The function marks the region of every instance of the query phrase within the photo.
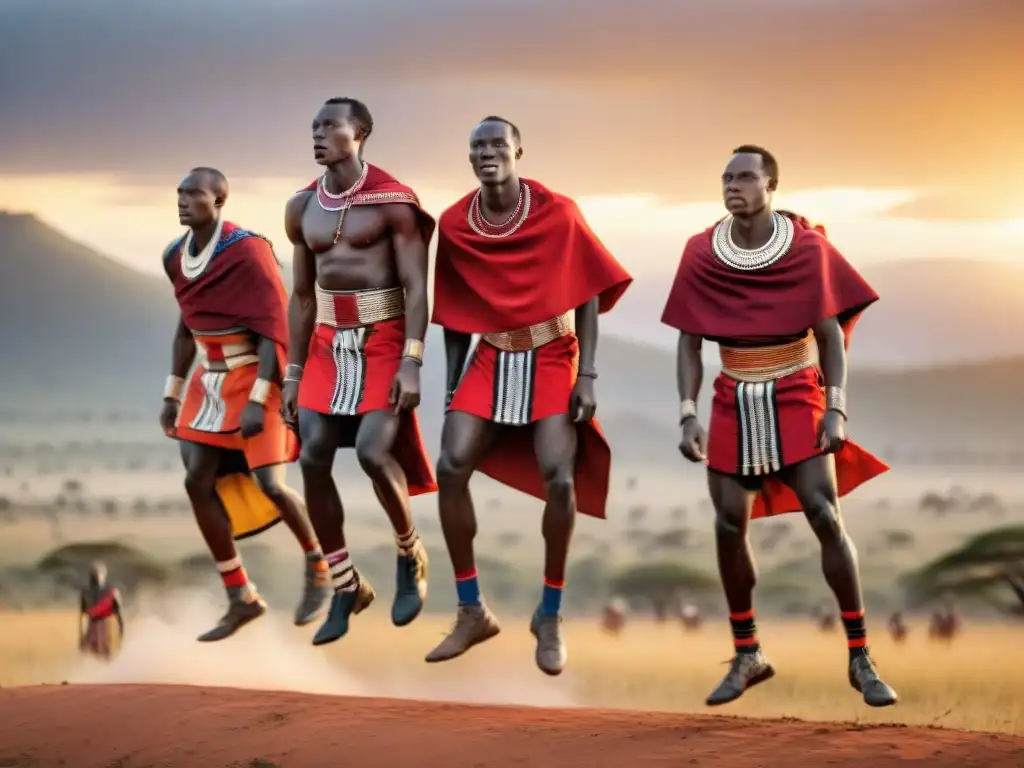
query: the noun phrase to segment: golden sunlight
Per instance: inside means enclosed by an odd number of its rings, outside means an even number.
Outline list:
[[[0,209],[32,212],[71,237],[143,271],[159,273],[159,253],[178,233],[173,186],[132,184],[111,176],[11,176],[0,179]],[[827,227],[831,239],[856,263],[912,257],[949,256],[979,256],[1019,260],[1024,251],[1024,218],[991,222],[927,221],[886,217],[887,210],[914,200],[918,193],[905,189],[832,189],[801,190],[777,195],[777,206],[794,210]],[[673,268],[687,238],[711,225],[725,213],[719,201],[673,205],[651,195],[581,197],[580,206],[595,231],[635,275],[663,278]],[[287,259],[291,255],[283,229],[283,204],[298,187],[294,179],[265,178],[234,185],[228,205],[228,216],[241,225],[263,233],[275,243],[280,257]],[[415,185],[426,208],[436,215],[465,192]]]

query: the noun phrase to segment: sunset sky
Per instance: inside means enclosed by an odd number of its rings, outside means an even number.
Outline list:
[[[643,285],[660,286],[671,275],[686,237],[721,216],[718,176],[732,146],[749,141],[767,146],[780,158],[782,191],[777,202],[822,222],[854,263],[940,255],[1024,260],[1024,49],[1022,0],[629,0],[428,0],[341,1],[156,0],[2,0],[0,15],[0,209],[29,210],[76,238],[142,270],[158,271],[160,249],[177,233],[174,188],[182,173],[194,165],[217,165],[233,183],[228,218],[268,235],[288,259],[281,214],[287,195],[314,177],[309,124],[318,106],[330,96],[353,95],[368,103],[376,122],[365,156],[415,187],[435,215],[474,184],[466,157],[468,132],[480,117],[495,112],[519,124],[524,136],[523,173],[578,198],[593,227]]]

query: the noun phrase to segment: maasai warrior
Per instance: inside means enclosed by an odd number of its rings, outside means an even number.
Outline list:
[[[438,468],[440,517],[455,576],[459,603],[456,623],[448,636],[425,657],[429,663],[451,659],[500,632],[498,622],[482,601],[474,557],[475,513],[468,486],[471,475],[478,469],[501,483],[546,501],[542,524],[545,547],[544,583],[541,601],[530,624],[537,641],[536,662],[542,671],[555,676],[563,670],[567,655],[561,627],[560,609],[568,552],[576,511],[604,519],[610,468],[610,450],[594,417],[598,314],[611,310],[633,280],[592,233],[575,202],[532,180],[520,178],[515,167],[523,152],[518,128],[500,117],[487,117],[471,134],[469,159],[481,186],[444,212],[440,220],[432,321],[444,328],[448,377],[448,404]],[[482,335],[467,365],[473,334]]]
[[[327,553],[334,593],[328,616],[313,638],[314,645],[332,642],[347,634],[351,616],[367,608],[376,594],[353,566],[343,529],[343,507],[331,473],[337,449],[352,447],[393,527],[398,553],[392,620],[397,627],[407,625],[421,613],[427,590],[427,558],[411,519],[410,496],[433,492],[437,487],[414,410],[420,401],[420,375],[427,322],[427,249],[435,224],[411,189],[362,159],[362,147],[374,124],[366,105],[355,99],[333,98],[319,110],[312,125],[314,159],[326,172],[287,203],[285,228],[294,247],[294,286],[290,305],[291,347],[284,391],[284,417],[300,431],[302,446],[300,460],[310,517]]]
[[[711,706],[738,699],[747,687],[771,678],[775,673],[756,639],[752,597],[756,573],[747,537],[749,519],[803,510],[821,544],[823,573],[836,597],[849,643],[848,681],[872,707],[894,704],[897,694],[880,679],[869,655],[855,549],[840,519],[838,498],[889,468],[845,437],[847,348],[856,319],[879,297],[826,238],[823,230],[792,214],[772,211],[771,200],[778,183],[778,167],[772,155],[762,148],[746,145],[736,149],[721,178],[728,217],[688,241],[661,321],[680,331],[677,368],[682,434],[680,450],[688,460],[707,463],[710,494],[716,513],[715,531],[719,567],[729,608],[736,652],[729,672],[706,701]],[[705,436],[695,405],[703,375],[701,348],[704,338],[719,344],[723,370],[715,381],[709,434]]]
[[[94,563],[90,570],[87,584],[81,589],[80,604],[80,637],[79,646],[82,651],[95,655],[106,660],[110,659],[114,652],[113,633],[113,622],[116,622],[118,629],[118,642],[123,641],[124,633],[124,623],[119,591],[107,582],[107,572],[103,563]]]
[[[167,434],[179,440],[186,469],[185,487],[202,534],[214,558],[229,597],[229,610],[215,627],[197,638],[201,641],[223,640],[266,611],[266,606],[247,577],[234,540],[257,533],[283,518],[306,553],[305,588],[294,619],[298,626],[313,621],[329,595],[327,566],[304,511],[302,497],[284,484],[285,466],[297,458],[297,442],[280,415],[280,378],[285,366],[287,341],[287,294],[270,242],[221,218],[228,192],[227,179],[217,169],[196,168],[177,187],[179,221],[190,229],[164,252],[164,267],[173,285],[181,314],[172,350],[172,372],[167,381],[161,423]],[[184,380],[199,352],[199,360],[186,388]]]

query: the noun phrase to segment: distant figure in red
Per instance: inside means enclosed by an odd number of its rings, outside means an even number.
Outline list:
[[[90,570],[88,582],[81,592],[80,601],[80,631],[79,646],[82,651],[106,660],[110,659],[114,652],[113,624],[116,620],[118,631],[118,643],[124,640],[124,623],[119,591],[107,582],[107,572],[103,563],[95,563]]]
[[[619,635],[625,626],[627,617],[627,604],[620,598],[615,598],[608,602],[603,609],[602,614],[601,625],[604,631],[609,634],[615,636]]]
[[[165,432],[179,441],[186,469],[185,486],[200,530],[213,557],[228,596],[229,608],[217,625],[197,638],[203,642],[224,640],[266,612],[266,606],[244,568],[234,541],[260,532],[283,519],[305,552],[305,587],[293,621],[301,626],[314,620],[329,595],[327,565],[306,515],[302,497],[285,484],[285,466],[297,458],[298,443],[281,416],[281,385],[288,345],[287,296],[280,269],[269,240],[224,220],[222,209],[228,197],[228,180],[217,169],[200,167],[188,173],[178,186],[178,220],[189,232],[173,241],[164,254],[164,267],[181,311],[172,347],[171,364],[160,421]],[[243,472],[228,472],[230,462],[241,463]]]
[[[906,639],[909,631],[904,619],[902,612],[896,611],[890,617],[888,624],[889,633],[893,641],[898,644],[902,644]]]
[[[476,125],[470,137],[469,160],[481,185],[444,212],[440,219],[432,321],[444,328],[448,379],[448,402],[437,472],[441,523],[455,574],[459,605],[453,630],[425,659],[432,663],[454,658],[500,632],[498,622],[482,601],[472,544],[478,527],[468,484],[476,469],[506,485],[545,501],[542,528],[545,545],[544,588],[530,627],[537,640],[536,663],[545,674],[560,675],[567,658],[559,611],[575,511],[604,519],[612,454],[594,418],[598,314],[612,310],[632,279],[597,239],[572,200],[518,175],[516,165],[523,153],[519,130],[507,120],[491,116]],[[482,335],[471,356],[472,335]]]
[[[961,630],[961,622],[952,599],[947,597],[943,601],[942,605],[933,611],[929,626],[929,638],[934,641],[945,642],[951,642]]]
[[[803,510],[820,542],[824,576],[837,599],[849,646],[848,679],[870,706],[895,704],[897,694],[881,680],[869,655],[856,553],[840,517],[838,498],[889,468],[847,438],[846,349],[856,320],[879,297],[828,240],[822,229],[793,214],[773,211],[771,201],[779,176],[777,160],[762,147],[746,145],[735,150],[721,176],[727,217],[687,242],[661,321],[679,331],[677,381],[680,400],[681,452],[690,461],[707,463],[710,494],[716,513],[715,529],[719,568],[728,602],[736,652],[729,672],[707,699],[708,706],[736,700],[750,686],[771,678],[775,672],[757,641],[752,600],[756,574],[746,530],[751,518]],[[718,343],[723,367],[715,382],[709,434],[705,434],[695,404],[703,376],[701,350],[704,339]]]

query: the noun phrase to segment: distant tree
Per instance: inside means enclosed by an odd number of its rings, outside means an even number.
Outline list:
[[[950,595],[978,598],[1008,614],[1024,616],[1024,526],[1007,526],[974,536],[961,546],[935,559],[904,579],[904,586],[910,605],[918,605]]]

